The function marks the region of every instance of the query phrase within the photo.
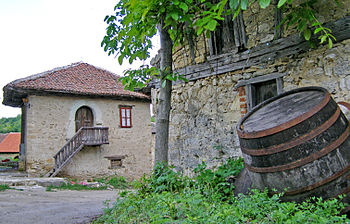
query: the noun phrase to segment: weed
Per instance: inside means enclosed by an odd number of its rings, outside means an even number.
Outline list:
[[[131,186],[129,184],[123,176],[118,176],[114,175],[112,176],[101,178],[94,180],[100,183],[107,184],[111,186],[116,189],[125,189]]]
[[[208,169],[204,162],[199,165],[195,170],[196,176],[192,178],[185,177],[164,164],[157,164],[152,174],[148,177],[143,177],[141,181],[135,183],[136,191],[123,191],[120,196],[112,206],[104,209],[104,215],[93,222],[96,223],[350,223],[346,216],[341,216],[340,211],[345,207],[342,203],[335,199],[325,201],[321,199],[315,198],[311,199],[299,204],[292,202],[281,202],[280,198],[283,194],[276,194],[270,197],[267,191],[252,190],[249,195],[234,195],[233,190],[234,186],[227,183],[227,178],[238,174],[243,167],[243,162],[240,158],[239,160],[231,160],[214,170]]]
[[[12,188],[5,184],[1,185],[0,186],[0,191],[4,191],[8,189],[12,189]]]

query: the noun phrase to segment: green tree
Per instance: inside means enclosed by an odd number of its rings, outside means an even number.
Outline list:
[[[21,115],[17,115],[16,117],[10,118],[1,118],[0,121],[0,133],[21,132]]]
[[[125,76],[121,78],[123,85],[132,90],[136,87],[142,87],[153,78],[159,79],[161,84],[160,89],[156,122],[155,162],[168,160],[168,138],[169,122],[172,81],[179,79],[185,80],[181,75],[172,73],[172,53],[173,47],[180,43],[184,43],[189,33],[199,35],[206,31],[208,35],[210,31],[214,31],[219,24],[219,21],[224,19],[225,14],[230,13],[234,13],[236,17],[241,10],[245,10],[253,4],[258,4],[262,8],[266,8],[271,4],[271,0],[140,0],[120,0],[115,7],[115,15],[106,16],[105,21],[108,25],[106,30],[106,34],[101,44],[105,51],[110,55],[116,55],[120,64],[126,59],[132,64],[136,59],[145,60],[150,56],[149,51],[152,47],[151,38],[159,31],[161,48],[160,53],[160,68],[158,69],[143,66],[137,70],[129,70],[125,72]],[[318,0],[300,0],[301,4],[294,5],[292,0],[278,0],[278,7],[289,7],[290,11],[283,23],[290,25],[297,24],[296,28],[308,41],[311,36],[311,28],[315,27],[314,34],[320,34],[320,41],[323,42],[328,39],[330,48],[332,44],[332,36],[329,29],[323,27],[316,18],[313,5]],[[227,4],[230,8],[227,10]]]

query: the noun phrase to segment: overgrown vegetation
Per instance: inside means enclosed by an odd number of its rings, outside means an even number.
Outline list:
[[[21,132],[21,115],[16,116],[18,117],[10,118],[1,118],[0,121],[0,133]]]
[[[335,199],[324,201],[319,198],[314,198],[299,204],[292,202],[281,202],[280,198],[283,194],[276,194],[270,197],[267,191],[252,190],[249,195],[233,195],[234,186],[228,183],[228,179],[233,177],[238,174],[243,167],[243,162],[240,158],[239,160],[231,160],[214,170],[207,168],[204,162],[197,167],[194,171],[196,175],[192,178],[186,177],[176,172],[172,169],[162,164],[158,164],[149,178],[145,177],[135,184],[136,191],[123,191],[112,207],[106,208],[103,215],[93,223],[344,223],[349,222],[345,215],[341,216],[340,211],[345,207],[342,203]]]

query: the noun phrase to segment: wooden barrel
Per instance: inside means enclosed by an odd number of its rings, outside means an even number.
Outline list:
[[[260,104],[242,118],[238,125],[237,130],[246,167],[251,178],[253,187],[261,189],[275,189],[279,192],[286,190],[285,200],[300,201],[312,196],[330,198],[350,192],[350,127],[349,122],[341,111],[339,107],[324,88],[316,87],[306,87],[293,90],[274,97]]]

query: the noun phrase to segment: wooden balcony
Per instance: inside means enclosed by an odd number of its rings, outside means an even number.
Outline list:
[[[96,146],[104,144],[109,144],[108,137],[108,127],[82,127],[82,133],[81,135],[82,139],[82,143],[87,146]]]

